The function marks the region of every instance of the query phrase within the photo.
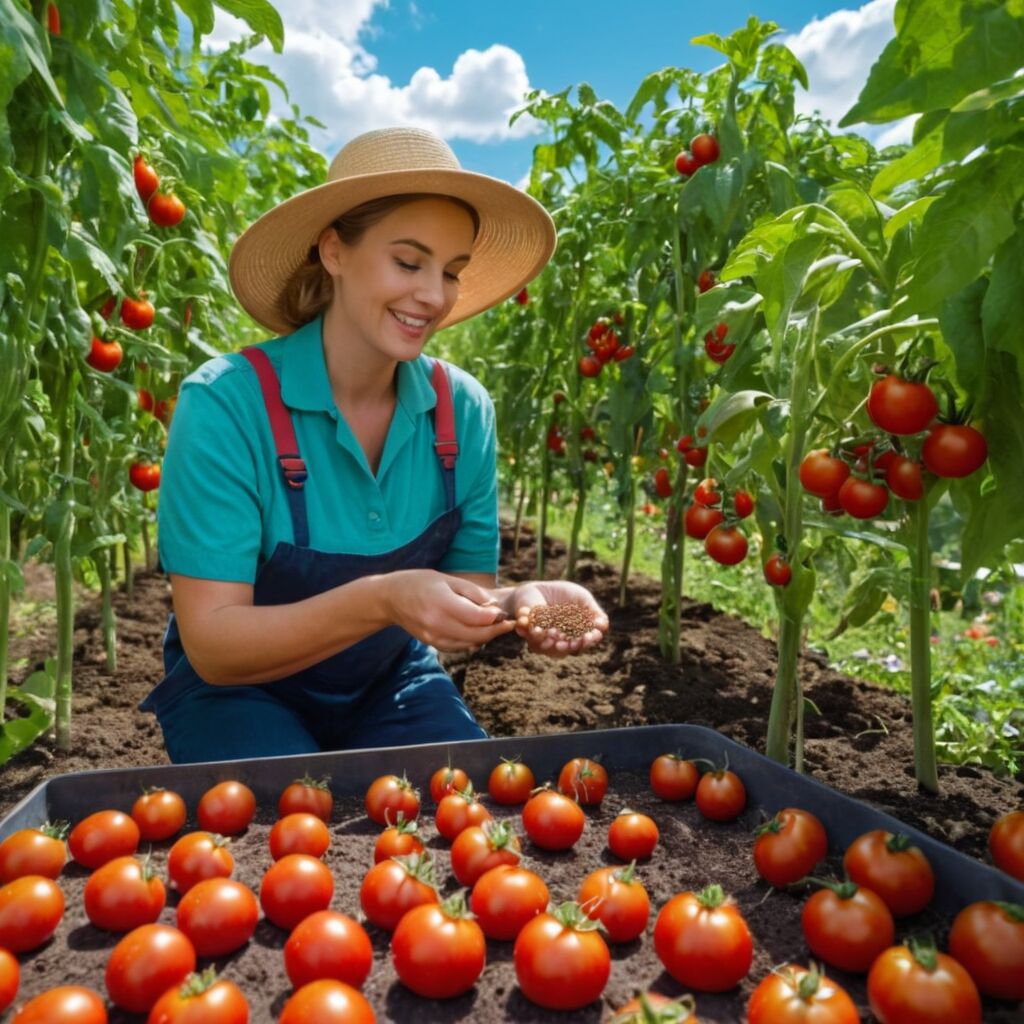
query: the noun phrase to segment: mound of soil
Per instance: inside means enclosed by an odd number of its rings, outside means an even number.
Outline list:
[[[473,655],[447,659],[449,668],[482,725],[493,735],[519,735],[682,721],[709,726],[756,749],[763,749],[776,659],[775,645],[744,623],[703,603],[688,602],[683,609],[683,654],[679,667],[662,662],[656,641],[660,583],[637,575],[630,580],[628,607],[617,609],[617,570],[585,555],[576,574],[609,611],[612,626],[604,645],[579,657],[555,660],[529,654],[515,637],[505,637]],[[975,857],[987,860],[987,832],[995,817],[1024,804],[1024,785],[977,768],[943,766],[939,796],[921,792],[913,779],[910,703],[892,692],[838,674],[810,656],[800,664],[805,692],[822,713],[807,720],[806,769],[821,780]],[[674,892],[716,881],[734,894],[755,933],[756,958],[751,976],[729,994],[697,997],[701,1021],[739,1021],[754,983],[784,959],[807,960],[799,928],[799,899],[769,891],[755,876],[747,850],[753,819],[716,827],[712,842],[692,803],[668,807],[652,799],[643,779],[615,779],[616,801],[592,812],[584,840],[570,858],[528,849],[531,866],[545,877],[555,901],[572,899],[585,872],[612,862],[603,843],[608,821],[624,800],[658,819],[668,857],[656,857],[642,871],[655,911]],[[160,644],[171,600],[166,578],[152,574],[138,577],[132,602],[118,595],[119,669],[113,676],[105,668],[98,605],[87,602],[76,617],[73,752],[59,752],[48,742],[38,743],[1,769],[0,817],[34,786],[51,776],[73,771],[167,763],[155,719],[135,707],[161,676]],[[472,993],[446,1003],[426,1003],[410,995],[395,979],[385,933],[371,929],[376,963],[365,990],[381,1020],[600,1021],[641,983],[675,996],[682,991],[657,962],[649,929],[641,939],[613,949],[612,978],[603,1000],[574,1013],[545,1013],[526,1001],[516,987],[509,943],[488,942],[488,968]],[[102,967],[117,937],[93,928],[85,919],[80,896],[86,872],[71,864],[62,875],[69,910],[52,942],[22,957],[23,997],[60,983],[77,982],[102,990]],[[254,1022],[274,1020],[290,991],[280,960],[285,933],[263,920],[251,944],[217,964],[250,995]],[[355,800],[340,802],[332,822],[333,847],[326,858],[336,877],[334,908],[356,915],[360,879],[369,861],[375,832]],[[256,889],[269,861],[265,843],[273,809],[265,809],[254,825],[233,844],[237,878]],[[509,535],[503,538],[502,577],[508,581],[532,578],[535,561],[534,536],[526,531],[514,556]],[[52,651],[53,638],[44,630],[13,641],[12,657],[28,657],[30,672]],[[836,974],[867,1017],[863,979]],[[547,543],[549,577],[561,573],[566,553],[559,543]],[[985,1020],[1014,1021],[1016,1010],[987,1004]],[[443,844],[428,821],[424,837],[448,864]],[[928,911],[912,924],[933,927],[941,937],[949,922],[927,919]],[[161,873],[170,842],[153,851]],[[142,1020],[114,1010],[111,1022]],[[159,919],[173,924],[173,905]]]

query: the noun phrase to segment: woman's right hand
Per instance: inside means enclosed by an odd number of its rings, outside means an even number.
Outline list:
[[[515,628],[515,621],[500,608],[489,591],[467,579],[431,570],[401,570],[381,576],[385,606],[389,619],[424,643],[447,653],[472,650]]]

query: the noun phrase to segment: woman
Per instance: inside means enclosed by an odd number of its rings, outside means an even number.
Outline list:
[[[172,761],[189,762],[476,738],[485,736],[439,663],[436,651],[469,651],[515,628],[534,651],[559,657],[600,642],[609,621],[587,590],[564,580],[499,588],[495,428],[492,401],[472,376],[420,354],[433,333],[512,296],[541,270],[556,245],[552,220],[536,201],[501,181],[463,171],[447,144],[427,131],[387,128],[356,137],[333,160],[326,183],[292,198],[260,218],[237,241],[230,260],[231,283],[243,307],[277,338],[204,364],[183,383],[167,448],[159,509],[161,563],[171,576],[174,607],[164,645],[165,678],[140,706],[157,714]],[[581,637],[530,625],[530,608],[544,604],[577,606],[594,622]]]

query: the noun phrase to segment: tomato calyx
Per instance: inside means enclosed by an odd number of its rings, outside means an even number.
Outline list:
[[[1024,905],[1002,901],[992,901],[994,905],[1000,908],[1010,919],[1016,923],[1024,923]]]
[[[813,884],[832,891],[838,899],[845,901],[851,899],[856,895],[860,888],[856,883],[847,878],[841,881],[834,879],[824,878],[816,876],[808,876],[800,882]]]
[[[579,902],[575,901],[566,901],[549,910],[550,915],[556,919],[565,929],[579,932],[598,931],[607,931],[599,919],[587,916]]]
[[[634,998],[639,1004],[639,1011],[630,1011],[613,1017],[609,1024],[678,1024],[691,1018],[696,1012],[696,1003],[692,995],[686,994],[668,1002],[652,1005],[647,993],[637,992]]]
[[[809,1004],[813,1003],[820,987],[823,975],[816,964],[812,962],[807,971],[798,977],[796,971],[790,969],[783,975],[800,1000]]]
[[[69,821],[62,820],[58,820],[53,822],[47,822],[38,827],[38,831],[47,837],[59,840],[64,841],[70,831],[71,826]]]
[[[491,820],[486,821],[480,826],[487,839],[488,845],[492,851],[507,850],[518,852],[520,848],[520,841],[508,820]]]
[[[473,916],[467,903],[466,896],[467,889],[463,888],[458,890],[449,897],[438,904],[441,913],[447,918],[454,920],[472,920]]]
[[[900,853],[907,852],[915,847],[910,837],[904,834],[894,833],[888,833],[885,842],[886,849],[891,853]]]
[[[934,938],[931,934],[926,933],[922,935],[908,937],[907,946],[915,962],[929,973],[934,973],[938,966],[938,950],[935,943]]]
[[[406,872],[409,877],[424,884],[437,891],[437,885],[434,864],[428,852],[426,850],[412,854],[392,857],[391,860],[399,864]]]
[[[620,868],[613,873],[612,878],[626,885],[631,885],[637,882],[636,875],[636,859],[632,858],[628,864]],[[636,813],[626,809],[619,813],[619,815]]]
[[[722,886],[714,882],[698,892],[694,893],[695,898],[705,909],[712,910],[717,909],[727,903],[728,899]]]
[[[178,990],[178,994],[183,1000],[200,996],[216,984],[218,977],[216,966],[211,965],[200,972],[192,972],[185,979]]]
[[[754,834],[757,837],[767,834],[778,834],[784,826],[784,822],[779,812],[771,819],[755,827]]]
[[[307,772],[301,778],[293,780],[293,784],[299,785],[318,790],[329,792],[330,775],[325,775],[317,779],[313,777]]]

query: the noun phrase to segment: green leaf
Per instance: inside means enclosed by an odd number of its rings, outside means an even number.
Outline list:
[[[945,297],[954,293],[981,273],[997,248],[1015,232],[1016,208],[1024,194],[1024,176],[1020,172],[1024,149],[1006,146],[999,154],[984,155],[964,167],[961,177],[927,210],[914,244],[915,251],[920,254],[914,263],[913,276],[908,289],[911,310],[920,313],[936,309]]]
[[[1018,367],[1024,367],[1024,318],[1021,314],[1021,302],[1024,295],[1024,225],[995,252],[989,285],[982,306],[982,322],[986,345],[989,350],[1004,351],[1015,356]]]
[[[1018,0],[1008,3],[994,3],[989,0],[901,0],[897,7],[897,36],[886,47],[873,68],[855,106],[840,120],[840,128],[861,122],[882,123],[916,113],[953,107],[960,99],[999,80],[1013,76],[1021,66],[1024,49],[1024,10]]]
[[[928,209],[940,196],[932,195],[923,197],[908,203],[894,214],[886,221],[883,233],[886,240],[890,241],[901,229],[909,224],[918,225],[923,218]]]
[[[277,53],[282,52],[284,39],[284,28],[280,15],[268,0],[215,0],[217,6],[228,13],[246,22],[252,30],[266,37]]]
[[[177,0],[177,5],[189,19],[193,27],[195,44],[198,45],[201,37],[212,33],[215,23],[214,9],[212,0]]]
[[[47,714],[45,710],[36,705],[31,708],[28,716],[11,719],[0,725],[0,765],[4,764],[31,745],[35,740],[49,729],[53,721],[53,716]],[[8,689],[8,694],[13,696],[12,690]]]
[[[732,393],[723,393],[705,410],[698,421],[698,426],[704,426],[707,430],[706,443],[714,443],[729,444],[741,435],[757,418],[762,407],[773,401],[773,396],[765,392],[753,390],[745,390]]]
[[[982,328],[982,304],[989,284],[981,278],[956,293],[945,302],[939,317],[943,337],[954,357],[957,381],[969,395],[977,395],[980,390],[984,367],[985,340]]]
[[[49,95],[50,101],[57,107],[64,106],[64,100],[49,70],[49,53],[48,38],[41,24],[31,17],[21,4],[12,3],[12,0],[0,0],[0,67],[6,71],[0,81],[0,99],[7,90],[4,85],[9,85],[11,91],[26,76],[20,71],[24,66],[21,58],[25,58],[40,78]],[[6,107],[6,100],[1,106]]]

